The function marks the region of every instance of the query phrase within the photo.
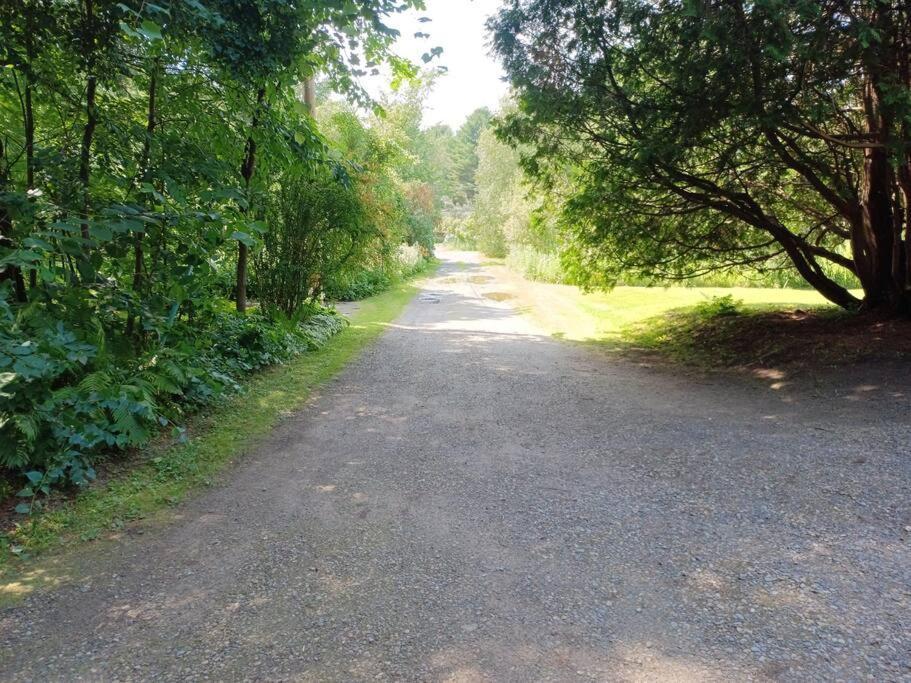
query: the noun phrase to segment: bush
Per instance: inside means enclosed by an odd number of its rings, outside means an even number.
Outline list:
[[[327,175],[314,178],[287,179],[273,196],[267,211],[268,229],[263,236],[263,245],[254,258],[255,289],[264,307],[277,309],[291,317],[305,301],[320,294],[326,281],[330,280],[350,263],[358,263],[376,234],[369,221],[363,203],[354,189]]]
[[[699,304],[694,307],[695,312],[701,317],[706,318],[713,318],[735,316],[740,314],[743,303],[741,300],[735,300],[731,294],[721,296],[714,296],[707,301]]]
[[[393,255],[376,267],[365,269],[352,269],[352,271],[339,273],[326,282],[324,292],[329,299],[335,301],[356,301],[375,295],[387,289],[396,283],[425,271],[433,260],[424,256],[424,247],[417,245],[400,245]]]
[[[170,425],[176,428],[187,412],[241,390],[239,381],[244,375],[266,366],[282,363],[301,353],[320,347],[345,324],[339,315],[312,306],[297,319],[271,318],[261,315],[238,316],[232,313],[216,313],[190,326],[182,325],[162,338],[160,345],[133,359],[118,358],[58,322],[55,327],[33,326],[25,315],[15,320],[8,316],[0,334],[0,438],[6,447],[0,453],[0,469],[23,474],[27,483],[19,494],[27,499],[61,484],[83,485],[94,477],[93,464],[101,454],[145,444],[159,428]],[[17,509],[26,513],[32,505],[23,502]]]

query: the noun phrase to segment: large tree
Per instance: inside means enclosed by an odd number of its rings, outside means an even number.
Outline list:
[[[575,189],[566,206],[568,222],[575,226],[580,262],[610,278],[629,267],[656,276],[683,277],[709,269],[748,266],[767,268],[786,261],[825,297],[843,307],[910,311],[911,307],[911,6],[903,0],[510,0],[490,24],[495,46],[519,98],[519,109],[500,128],[511,141],[531,144],[525,167],[543,179],[554,167],[573,168]],[[864,291],[862,303],[835,276],[840,268],[855,274]]]

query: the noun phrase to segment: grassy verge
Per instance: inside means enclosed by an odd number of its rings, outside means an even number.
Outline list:
[[[61,550],[79,543],[115,534],[128,523],[150,517],[177,504],[191,492],[212,483],[220,471],[271,430],[283,417],[304,404],[314,389],[337,373],[367,345],[381,334],[418,290],[414,284],[401,283],[384,293],[362,301],[351,317],[351,325],[335,337],[322,349],[304,355],[285,365],[262,373],[248,383],[244,394],[213,410],[192,420],[189,426],[190,439],[184,444],[159,444],[144,451],[120,473],[113,473],[103,482],[91,487],[72,498],[55,502],[46,510],[0,533],[0,602],[54,580],[54,573],[27,561],[38,554]]]
[[[576,287],[529,281],[497,263],[489,264],[507,286],[509,297],[547,333],[558,338],[594,344],[622,353],[705,368],[734,367],[758,367],[772,364],[792,367],[834,365],[864,358],[905,358],[911,356],[911,322],[845,314],[813,290],[780,288],[656,287],[619,287],[609,292],[586,293]]]
[[[797,369],[805,367],[837,366],[861,360],[910,358],[911,354],[911,321],[848,313],[832,306],[785,308],[764,304],[746,305],[726,297],[688,308],[672,310],[660,316],[647,319],[626,329],[624,336],[635,348],[655,352],[676,362],[707,368],[729,367],[758,369],[771,367]]]
[[[746,306],[770,306],[783,309],[796,308],[808,309],[824,307],[827,303],[817,292],[800,289],[750,288],[618,287],[611,291],[587,293],[576,287],[528,281],[505,269],[494,267],[498,274],[511,285],[509,290],[515,294],[516,301],[544,331],[554,336],[574,341],[598,343],[622,349],[643,340],[637,333],[674,310],[710,305],[713,300],[722,297],[730,297]]]

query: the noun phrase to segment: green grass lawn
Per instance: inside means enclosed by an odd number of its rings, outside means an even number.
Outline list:
[[[675,309],[697,306],[711,301],[717,297],[731,296],[735,301],[742,301],[745,307],[802,308],[815,308],[827,306],[825,299],[815,291],[800,289],[750,288],[696,288],[674,287],[664,288],[618,287],[611,291],[586,293],[576,287],[528,282],[527,295],[523,297],[523,304],[536,322],[552,335],[574,341],[597,342],[620,345],[631,341],[629,331]]]
[[[832,366],[868,358],[908,358],[909,352],[907,322],[850,314],[826,301],[818,292],[806,289],[731,287],[620,287],[608,292],[586,293],[576,287],[527,281],[495,262],[490,265],[509,282],[509,289],[517,304],[544,332],[557,338],[597,345],[628,356],[662,358],[687,365],[711,368],[812,367]]]
[[[246,384],[246,391],[222,406],[194,418],[188,426],[189,441],[184,444],[159,443],[138,454],[116,473],[72,498],[54,501],[47,511],[37,513],[13,528],[0,531],[0,603],[27,593],[35,587],[60,580],[61,571],[51,571],[52,563],[41,566],[28,560],[38,554],[113,535],[129,523],[144,519],[154,521],[193,491],[212,484],[225,467],[248,451],[284,417],[303,406],[314,389],[336,374],[395,319],[418,289],[412,283],[402,283],[382,294],[362,301],[351,317],[351,325],[335,337],[322,349],[304,355],[285,365],[262,373]]]

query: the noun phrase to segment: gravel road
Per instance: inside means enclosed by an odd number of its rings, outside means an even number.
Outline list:
[[[778,391],[765,382],[683,374],[614,359],[602,351],[546,337],[497,294],[497,282],[472,254],[447,252],[443,266],[391,329],[298,414],[288,419],[215,486],[179,508],[178,521],[109,543],[86,547],[69,583],[0,612],[0,680],[588,681],[911,680],[911,378],[886,383],[817,377]]]

